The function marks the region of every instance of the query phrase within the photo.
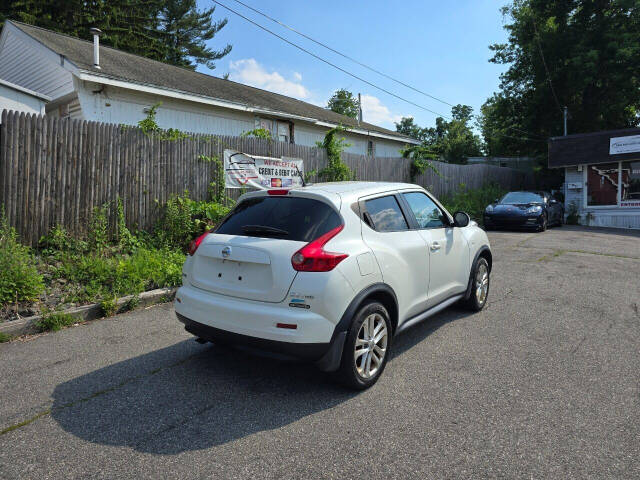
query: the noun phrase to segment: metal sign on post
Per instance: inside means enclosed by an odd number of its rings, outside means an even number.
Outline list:
[[[303,177],[304,173],[303,160],[283,157],[279,158],[250,155],[236,150],[226,149],[224,155],[225,187],[230,188],[254,188],[259,189],[282,188],[290,188],[304,186]]]

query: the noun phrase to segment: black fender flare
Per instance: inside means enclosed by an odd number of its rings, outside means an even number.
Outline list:
[[[469,299],[472,291],[473,279],[473,275],[475,268],[476,262],[483,252],[489,252],[489,255],[492,257],[491,249],[487,245],[483,245],[483,246],[479,248],[475,255],[472,264],[471,262],[471,267],[470,271],[468,284],[467,289],[465,293],[464,299],[467,300]],[[492,262],[489,262],[489,273],[492,268]]]
[[[379,292],[383,292],[390,295],[393,299],[397,312],[398,308],[397,297],[393,289],[388,285],[384,283],[374,283],[360,291],[352,300],[344,312],[340,320],[336,325],[330,343],[329,351],[315,364],[320,370],[328,372],[337,370],[340,365],[344,344],[352,320],[366,298],[375,293]]]

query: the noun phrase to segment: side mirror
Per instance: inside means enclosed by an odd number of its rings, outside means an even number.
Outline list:
[[[453,215],[454,221],[454,226],[457,227],[461,227],[459,228],[466,227],[470,222],[470,218],[468,214],[462,211],[458,211]]]
[[[496,204],[498,204],[500,200],[498,199],[494,199],[493,203]]]

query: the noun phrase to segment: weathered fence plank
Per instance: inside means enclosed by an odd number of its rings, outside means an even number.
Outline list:
[[[151,229],[159,217],[158,203],[162,204],[171,196],[188,190],[192,199],[203,200],[215,193],[217,186],[210,187],[217,174],[216,163],[202,158],[222,160],[224,150],[229,148],[255,155],[303,158],[306,172],[317,171],[309,176],[313,182],[321,181],[318,172],[327,165],[326,151],[318,148],[252,138],[193,134],[186,138],[173,141],[146,136],[139,129],[77,120],[50,118],[8,111],[3,111],[0,133],[0,199],[10,224],[16,228],[23,242],[33,245],[55,225],[60,225],[77,235],[85,234],[93,209],[106,203],[115,206],[117,199],[122,200],[127,226],[131,228]],[[433,161],[438,173],[428,170],[413,180],[439,196],[455,191],[463,184],[470,188],[477,188],[488,182],[495,182],[509,189],[529,186],[531,177],[520,171],[489,165],[455,165]],[[355,172],[356,180],[410,182],[410,160],[401,158],[368,157],[344,153],[343,160]],[[225,195],[236,200],[241,193],[241,189],[225,189]],[[109,222],[110,230],[115,232],[116,220],[114,207]]]

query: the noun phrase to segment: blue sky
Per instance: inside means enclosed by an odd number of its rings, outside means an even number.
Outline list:
[[[476,0],[429,1],[331,0],[241,0],[247,4],[342,52],[421,90],[453,104],[461,103],[471,105],[476,113],[487,98],[498,89],[499,75],[505,68],[488,62],[491,54],[487,46],[507,40],[500,8],[506,1]],[[393,129],[393,122],[404,116],[413,116],[420,126],[433,126],[436,115],[397,99],[342,73],[283,42],[218,6],[215,17],[228,16],[229,24],[210,42],[212,47],[219,48],[228,42],[234,46],[232,52],[217,63],[217,68],[212,72],[203,67],[198,70],[220,76],[228,72],[233,80],[323,105],[335,90],[342,87],[363,95],[364,120]],[[232,0],[220,0],[225,4],[332,62],[380,86],[431,110],[448,115],[451,107],[412,91],[348,61],[308,41],[254,13]],[[210,5],[209,0],[197,0],[201,8]]]

